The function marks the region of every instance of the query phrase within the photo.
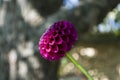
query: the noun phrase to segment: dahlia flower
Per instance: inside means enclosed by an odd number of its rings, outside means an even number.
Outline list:
[[[63,20],[64,21],[60,21],[56,22],[52,25],[51,25],[49,29],[45,31],[45,32],[41,37],[39,43],[39,47],[40,53],[45,59],[50,60],[58,60],[62,58],[65,54],[65,53],[71,49],[76,40],[78,36],[77,37],[77,32],[73,24],[67,21]]]

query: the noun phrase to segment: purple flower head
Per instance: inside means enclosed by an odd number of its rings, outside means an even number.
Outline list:
[[[74,25],[67,21],[59,21],[55,23],[51,26],[50,27],[42,36],[39,42],[39,49],[41,54],[45,59],[50,60],[58,60],[62,58],[65,54],[65,53],[71,49],[73,44],[74,44],[77,38],[78,37],[77,32],[74,26]]]

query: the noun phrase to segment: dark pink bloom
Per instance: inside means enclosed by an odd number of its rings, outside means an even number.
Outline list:
[[[50,60],[58,60],[62,58],[65,54],[65,53],[71,49],[73,44],[74,44],[78,36],[77,37],[77,32],[74,26],[74,25],[67,21],[59,21],[55,23],[51,26],[50,27],[42,36],[39,42],[39,49],[41,54],[45,59]]]

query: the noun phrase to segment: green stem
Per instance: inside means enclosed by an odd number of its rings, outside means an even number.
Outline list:
[[[66,53],[66,57],[67,56],[69,60],[71,60],[74,65],[88,78],[88,80],[93,80],[93,79],[90,75],[78,62],[68,53]]]

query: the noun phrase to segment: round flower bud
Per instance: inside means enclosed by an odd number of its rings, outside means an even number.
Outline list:
[[[50,60],[58,60],[62,58],[65,54],[65,53],[71,49],[77,38],[78,37],[77,32],[74,26],[74,25],[67,21],[60,21],[56,22],[47,30],[46,31],[42,36],[40,39],[39,43],[39,47],[40,53],[45,59]]]

